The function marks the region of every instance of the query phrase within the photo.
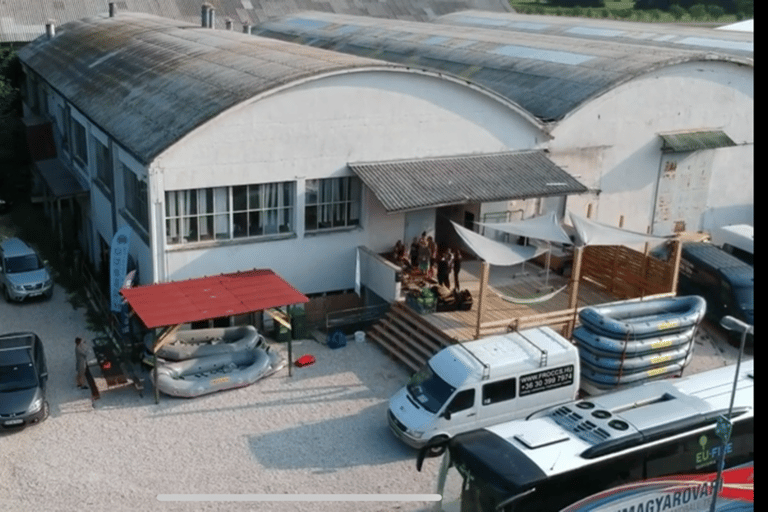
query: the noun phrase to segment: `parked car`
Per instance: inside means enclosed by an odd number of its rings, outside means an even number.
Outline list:
[[[0,243],[0,289],[7,301],[21,301],[25,299],[40,296],[51,297],[53,293],[53,281],[48,270],[34,250],[18,238],[10,238]]]
[[[35,333],[11,333],[0,335],[0,428],[5,429],[22,427],[45,420],[49,414],[49,405],[46,398],[47,367],[42,342]]]

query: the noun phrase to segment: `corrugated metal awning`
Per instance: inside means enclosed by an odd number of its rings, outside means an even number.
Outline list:
[[[659,134],[663,142],[661,152],[686,152],[724,147],[736,146],[736,143],[726,134],[722,131],[693,131],[689,132],[679,132],[675,133]]]
[[[535,150],[382,162],[348,163],[349,168],[360,177],[366,186],[370,188],[389,213],[456,204],[498,201],[585,193],[588,189],[547,157],[544,151]]]
[[[155,284],[119,290],[147,328],[162,327],[215,318],[235,315],[295,304],[308,302],[308,298],[296,290],[292,286],[271,270],[265,269],[233,273],[176,282]]]
[[[82,185],[76,178],[56,157],[52,159],[42,160],[34,163],[35,167],[45,183],[49,191],[49,196],[56,199],[59,199],[89,194],[89,190]]]

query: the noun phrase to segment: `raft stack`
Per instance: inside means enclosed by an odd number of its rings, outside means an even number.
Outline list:
[[[631,385],[666,376],[679,375],[691,360],[693,353],[693,340],[696,328],[705,315],[706,301],[700,296],[685,296],[639,301],[626,301],[584,308],[579,314],[582,325],[574,331],[573,336],[579,347],[581,363],[582,386],[587,392],[591,388],[597,392],[623,385]]]

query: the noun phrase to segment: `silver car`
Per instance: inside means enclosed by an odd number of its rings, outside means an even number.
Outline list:
[[[25,299],[40,296],[51,297],[53,293],[53,281],[48,270],[34,250],[18,238],[11,238],[0,243],[0,289],[7,301],[21,301]]]

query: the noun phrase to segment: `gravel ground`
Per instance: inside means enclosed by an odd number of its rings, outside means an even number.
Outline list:
[[[386,427],[385,414],[388,398],[408,379],[409,371],[389,358],[370,342],[352,343],[334,351],[312,340],[293,342],[293,357],[310,352],[318,361],[312,366],[294,369],[290,378],[287,368],[248,387],[189,400],[162,396],[156,405],[150,384],[142,397],[132,388],[108,391],[92,407],[88,392],[75,388],[74,337],[96,337],[86,330],[83,309],[75,310],[67,302],[63,290],[57,287],[53,300],[21,304],[0,303],[0,332],[34,330],[43,340],[48,361],[51,417],[41,424],[15,432],[0,432],[0,511],[145,510],[374,511],[423,511],[431,508],[427,502],[158,502],[158,494],[433,494],[438,462],[429,459],[421,473],[415,471],[415,451],[398,442]],[[726,364],[736,357],[736,350],[724,343],[708,325],[696,338],[696,357],[687,374]],[[286,344],[272,343],[272,347],[285,355]]]
[[[75,387],[74,338],[80,334],[91,340],[96,334],[86,331],[83,310],[75,310],[66,302],[63,290],[57,287],[52,301],[20,304],[0,303],[0,331],[34,330],[44,342],[49,369],[50,419],[17,432],[0,432],[0,511],[140,510],[209,510],[408,511],[427,510],[428,502],[220,503],[159,502],[157,494],[368,494],[426,494],[434,492],[437,463],[429,460],[421,474],[415,470],[415,451],[401,444],[388,430],[385,419],[387,400],[407,379],[410,374],[372,344],[351,342],[337,351],[311,340],[293,342],[294,358],[309,352],[317,358],[315,365],[294,369],[289,378],[287,368],[249,387],[193,399],[178,399],[162,396],[156,405],[150,384],[141,398],[134,388],[107,391],[92,407],[88,392]],[[286,344],[272,343],[273,349],[286,353]]]

